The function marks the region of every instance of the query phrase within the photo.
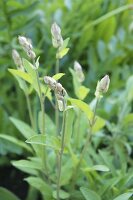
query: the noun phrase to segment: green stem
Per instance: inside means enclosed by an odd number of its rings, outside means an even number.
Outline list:
[[[59,132],[59,116],[58,103],[56,98],[55,101],[55,117],[56,129],[56,133],[58,136]],[[56,59],[56,66],[55,73],[58,74],[59,72],[59,59]]]
[[[40,83],[39,78],[38,70],[36,70],[36,75],[38,84],[39,92],[39,96],[40,102],[42,113],[42,134],[46,135],[45,134],[45,117],[44,104],[44,98],[42,94],[41,87]]]
[[[74,173],[72,177],[72,188],[74,188],[75,182],[77,177],[78,171],[79,169],[84,156],[86,153],[88,147],[91,141],[92,137],[93,126],[94,126],[96,119],[96,111],[98,106],[99,100],[100,99],[96,99],[96,103],[92,118],[91,122],[90,123],[90,129],[87,136],[86,142],[81,152],[79,160],[76,166],[76,170],[75,168]]]
[[[60,200],[60,196],[59,198],[60,194],[59,196],[60,190],[60,181],[61,175],[62,163],[62,159],[64,148],[65,144],[64,146],[65,131],[65,123],[66,113],[65,112],[67,111],[63,111],[63,119],[62,128],[61,135],[62,133],[61,140],[61,149],[57,156],[58,164],[58,170],[57,185],[57,200]]]
[[[58,74],[59,72],[59,59],[56,59],[56,68],[55,73]]]
[[[44,106],[45,94],[44,96],[42,95],[41,86],[40,84],[38,71],[36,68],[36,75],[38,84],[39,92],[39,97],[41,106],[42,114],[42,134],[45,135],[45,113]],[[49,184],[50,182],[48,170],[47,163],[47,156],[45,147],[42,146],[42,158],[44,165],[45,171],[46,169],[46,174],[48,178]]]
[[[29,114],[29,116],[32,128],[34,129],[35,128],[34,123],[34,119],[33,118],[31,106],[29,96],[25,91],[26,100]]]

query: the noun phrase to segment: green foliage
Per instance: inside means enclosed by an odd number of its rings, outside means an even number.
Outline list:
[[[19,200],[19,198],[13,194],[13,193],[6,189],[2,187],[0,187],[0,196],[2,200],[8,200],[6,199],[15,200]]]
[[[101,0],[71,1],[46,1],[44,5],[44,0],[20,1],[10,1],[2,0],[0,3],[0,13],[1,19],[0,30],[0,40],[1,44],[0,49],[0,80],[2,85],[0,99],[0,115],[1,119],[0,128],[0,155],[10,154],[10,160],[14,154],[22,155],[23,160],[17,160],[17,157],[13,157],[11,164],[26,174],[25,181],[37,191],[39,191],[43,200],[65,199],[94,200],[127,200],[132,198],[133,186],[133,165],[132,156],[133,138],[132,134],[133,130],[133,110],[132,106],[133,98],[133,66],[131,58],[133,49],[132,44],[133,40],[131,26],[131,17],[132,11],[131,6],[132,0],[114,1]],[[111,83],[108,94],[101,99],[95,114],[96,99],[94,95],[97,81],[105,74],[111,75]],[[62,45],[56,52],[51,46],[52,44],[50,32],[50,27],[54,20],[61,25],[63,38],[68,38],[63,41]],[[28,58],[18,44],[17,39],[17,35],[24,35],[32,39],[35,49],[33,49],[38,59],[32,60]],[[24,71],[15,68],[11,58],[11,51],[13,48],[17,49],[23,58]],[[79,60],[82,64],[85,77],[84,82],[80,82],[74,69],[73,64],[75,60]],[[10,192],[3,188],[0,188],[0,198],[5,199],[17,200],[18,198]],[[57,81],[54,89],[45,84],[43,80],[44,76],[50,74]],[[55,74],[56,62],[56,58],[60,60],[59,65],[59,73]],[[57,91],[60,81],[67,92],[67,95],[63,89]],[[58,111],[58,103],[63,104],[63,113]],[[37,200],[34,196],[32,200]],[[56,193],[59,189],[59,195]],[[15,81],[11,75],[15,77]]]

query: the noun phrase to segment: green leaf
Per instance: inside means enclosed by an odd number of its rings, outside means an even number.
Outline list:
[[[51,77],[54,78],[56,80],[58,80],[64,76],[66,74],[62,73],[57,73],[59,74],[55,74],[55,75]]]
[[[53,149],[58,150],[60,150],[60,140],[56,137],[48,135],[46,136],[47,135],[38,134],[40,135],[35,135],[26,140],[26,143],[41,145],[46,146]]]
[[[64,143],[68,146],[69,146],[71,138],[73,126],[74,116],[74,112],[73,108],[71,108],[65,111],[65,132]]]
[[[96,116],[96,121],[94,125],[92,130],[94,133],[98,131],[105,126],[105,120],[100,117]]]
[[[30,152],[32,152],[31,148],[28,146],[23,142],[14,137],[10,136],[11,135],[0,134],[0,138],[4,139],[12,143],[21,147]]]
[[[68,199],[70,197],[69,193],[64,191],[65,190],[60,190],[59,195],[60,199]],[[53,196],[56,200],[57,198],[57,191],[53,191]]]
[[[90,90],[90,89],[84,86],[80,86],[78,92],[78,98],[81,100],[85,99],[85,98],[88,94]]]
[[[10,118],[10,119],[12,122],[20,132],[26,139],[30,137],[31,137],[31,136],[36,134],[32,128],[30,128],[30,126],[24,122],[15,118],[11,117]]]
[[[27,73],[20,70],[12,69],[8,69],[9,72],[16,77],[17,76],[21,78],[27,82],[31,84],[32,82],[32,80],[29,74],[27,74]]]
[[[86,103],[82,101],[77,99],[69,98],[68,100],[74,105],[76,106],[86,114],[89,120],[92,118],[93,113],[89,106],[88,107],[88,103],[87,105]]]
[[[68,53],[69,49],[70,48],[65,48],[61,50],[56,54],[56,58],[61,59],[62,58]]]
[[[40,178],[36,177],[29,177],[25,179],[30,185],[40,191],[44,198],[48,200],[52,200],[52,191],[51,187]]]
[[[1,187],[0,188],[0,199],[3,200],[20,200],[17,196],[5,188]]]
[[[53,135],[53,133],[55,133],[56,128],[54,123],[49,116],[45,113],[45,120],[46,128],[45,126],[46,133],[49,133],[49,135]],[[38,117],[38,121],[40,132],[42,132],[42,111],[40,111]]]
[[[71,38],[66,38],[63,42],[63,44],[60,48],[59,50],[62,50],[66,48],[70,39]]]
[[[88,188],[81,187],[80,190],[85,198],[87,200],[101,200],[100,196],[95,192],[93,190],[89,190]]]
[[[40,170],[41,172],[42,168],[42,164],[40,159],[35,159],[37,160],[33,159],[35,160],[31,159],[33,160],[25,160],[13,161],[11,162],[13,166],[14,166],[22,171],[27,172],[25,173],[37,175],[38,174],[38,170]]]
[[[25,59],[23,59],[23,63],[24,67],[26,70],[31,79],[31,83],[34,89],[37,91],[38,95],[40,95],[38,83],[37,77],[36,70],[32,64],[28,61]]]
[[[125,193],[120,195],[113,200],[128,200],[133,194],[133,193],[129,192],[127,193]]]
[[[91,167],[84,168],[83,171],[87,172],[88,170],[88,172],[91,171],[97,171],[108,172],[109,170],[109,168],[107,166],[103,165],[95,165]]]

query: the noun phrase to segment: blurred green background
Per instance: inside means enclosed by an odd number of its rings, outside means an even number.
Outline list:
[[[40,56],[40,72],[43,75],[49,74],[50,75],[55,73],[55,50],[52,46],[50,29],[53,22],[56,21],[60,26],[62,30],[63,39],[70,37],[69,45],[70,49],[69,53],[60,61],[60,72],[65,72],[66,76],[62,79],[62,83],[70,95],[74,97],[74,93],[72,83],[72,78],[68,67],[73,67],[73,63],[75,60],[79,61],[83,68],[85,75],[85,85],[91,89],[89,97],[85,101],[91,100],[94,96],[94,91],[96,86],[97,80],[107,73],[111,76],[111,84],[109,94],[108,102],[115,102],[115,98],[117,95],[117,101],[119,96],[123,91],[126,86],[126,82],[133,73],[133,9],[132,0],[60,0],[1,0],[0,3],[0,83],[1,87],[0,92],[0,133],[4,133],[10,135],[14,135],[19,138],[17,131],[11,123],[8,116],[13,116],[28,122],[27,110],[25,98],[22,92],[17,86],[17,82],[8,71],[8,68],[16,68],[11,57],[11,52],[13,48],[17,49],[23,57],[25,56],[22,50],[18,44],[17,37],[19,35],[23,35],[32,39],[35,50],[37,55]],[[22,155],[23,150],[0,138],[0,156],[1,154],[0,165],[7,164],[9,159],[4,155],[9,155],[11,159],[15,155],[11,153]],[[105,112],[99,110],[100,114],[116,123],[118,114],[117,103],[115,107],[107,105],[104,102]],[[132,100],[131,98],[130,105],[130,111],[132,111]],[[124,103],[124,98],[121,101],[121,107]],[[32,103],[34,107],[34,97]],[[127,97],[123,95],[121,98]],[[130,93],[133,88],[130,88]]]

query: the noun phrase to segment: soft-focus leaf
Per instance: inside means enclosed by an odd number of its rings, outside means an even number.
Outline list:
[[[14,137],[10,136],[11,135],[0,134],[0,138],[1,138],[10,142],[23,148],[27,151],[32,152],[31,148],[28,146],[23,142]]]
[[[35,132],[34,131],[29,125],[22,121],[14,118],[12,117],[10,117],[10,119],[12,122],[24,137],[27,138],[32,137],[30,136],[35,135]]]
[[[0,196],[1,200],[20,200],[17,196],[10,191],[5,188],[1,187],[0,188]]]
[[[80,190],[85,198],[87,200],[101,200],[100,196],[95,192],[91,190],[90,190],[87,188],[81,187]]]
[[[58,150],[60,149],[60,139],[59,141],[58,137],[50,136],[51,135],[44,136],[46,135],[38,134],[40,135],[35,135],[31,137],[26,140],[26,143],[41,145],[46,146],[53,149]]]
[[[113,200],[128,200],[133,194],[133,193],[129,192],[127,193],[122,194],[118,196]]]
[[[46,198],[47,200],[51,200],[52,198],[52,192],[51,187],[40,178],[36,177],[29,177],[25,179],[29,184],[41,192],[45,199]]]

